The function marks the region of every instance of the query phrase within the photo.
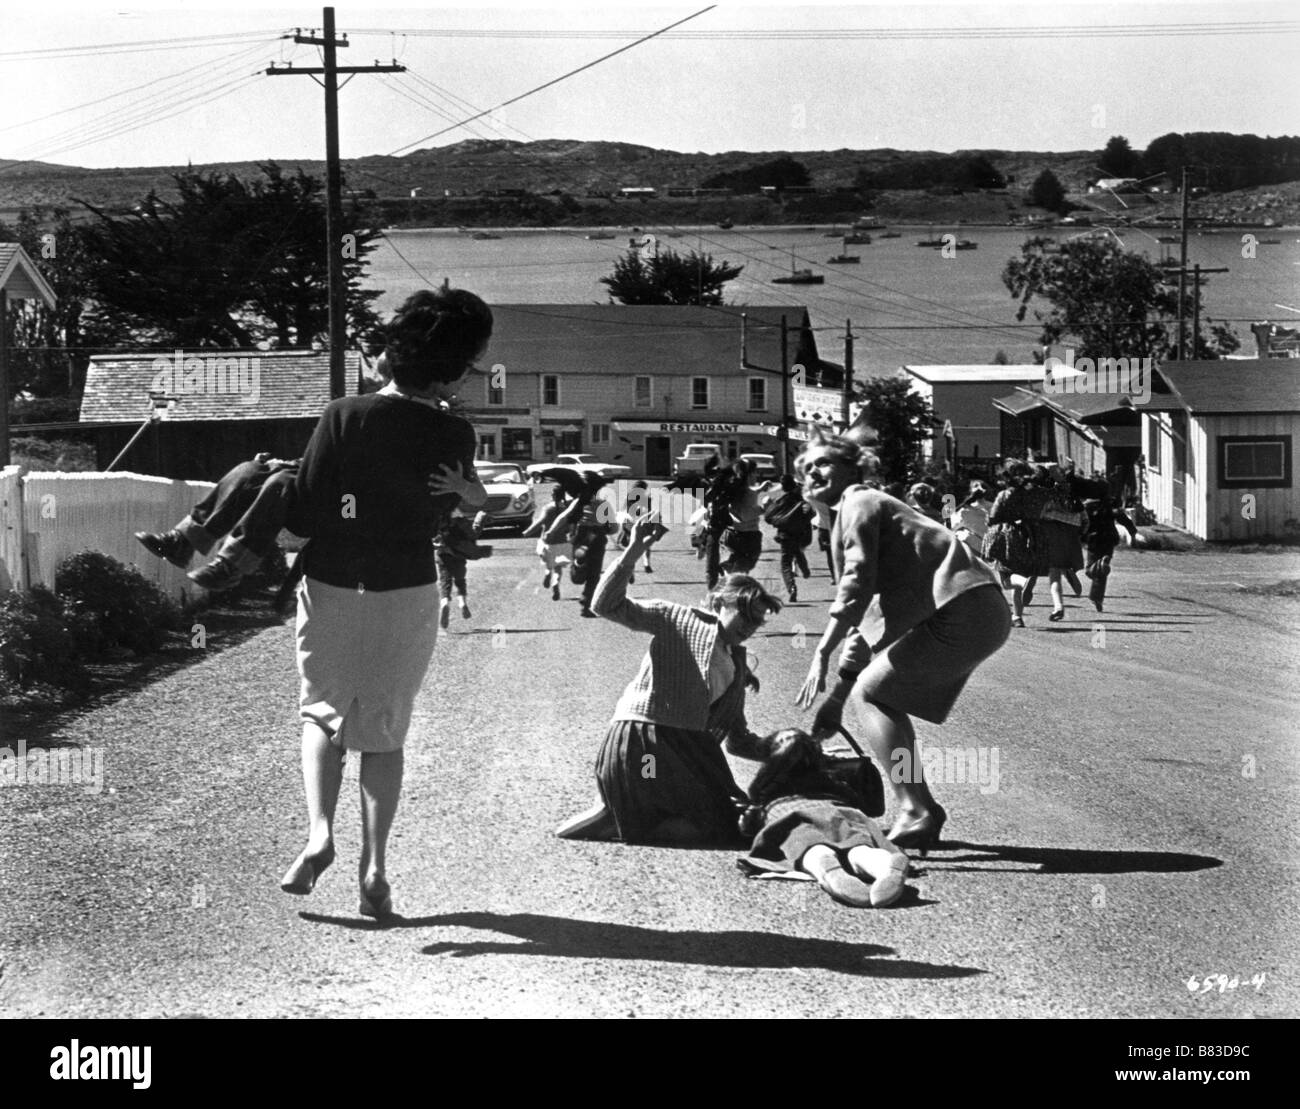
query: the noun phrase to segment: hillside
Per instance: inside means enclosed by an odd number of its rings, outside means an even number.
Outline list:
[[[595,194],[610,194],[625,186],[693,187],[706,178],[786,156],[806,165],[815,188],[825,191],[850,190],[860,169],[877,170],[903,160],[940,156],[934,151],[862,150],[687,153],[614,142],[548,139],[529,142],[471,140],[396,157],[372,156],[344,161],[347,188],[385,200],[384,217],[395,222],[499,223],[627,223],[657,219],[679,223],[729,219],[749,223],[843,219],[863,210],[861,200],[847,191],[837,196],[789,198],[782,205],[756,196],[670,202],[661,197],[647,210],[637,202],[600,200]],[[1078,203],[1084,204],[1087,180],[1097,175],[1095,151],[1041,152],[982,149],[956,152],[983,155],[1009,180],[1006,192],[935,195],[919,190],[883,192],[875,197],[875,212],[882,217],[915,221],[1002,222],[1023,211],[1022,193],[1043,169],[1051,169]],[[114,210],[128,209],[152,188],[165,196],[173,191],[172,175],[188,167],[172,166],[101,169],[0,161],[0,219],[22,207],[70,205],[77,199]],[[1275,198],[1265,204],[1273,215],[1288,222],[1300,219],[1300,205],[1290,185],[1205,198],[1206,213],[1230,220],[1237,213],[1258,213],[1263,192]],[[469,200],[484,191],[523,190],[539,198],[564,194],[573,199],[525,206]],[[256,176],[256,163],[236,162],[194,166],[201,171]],[[323,177],[322,160],[282,159],[280,165]]]

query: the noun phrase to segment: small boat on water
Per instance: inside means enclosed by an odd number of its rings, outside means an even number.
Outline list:
[[[725,219],[716,224],[720,229],[729,230],[734,227],[734,221],[729,219]]]
[[[862,258],[858,255],[839,254],[828,259],[828,264],[860,264]]]
[[[481,231],[473,233],[472,239],[477,241],[498,240],[502,238],[502,236],[493,232]]]
[[[901,233],[896,231],[884,231],[877,236],[882,239],[890,239],[901,238]]]
[[[843,241],[846,246],[851,245],[870,245],[872,241],[871,235],[859,232],[855,232],[844,236]]]
[[[1257,241],[1258,245],[1281,245],[1281,239],[1271,238],[1266,239],[1260,239]]]
[[[615,233],[607,231],[597,231],[588,234],[584,237],[588,240],[596,241],[597,240],[611,240],[617,237]]]
[[[924,240],[918,240],[916,246],[922,248],[928,248],[937,249],[943,247],[945,241],[941,238],[929,238]]]
[[[792,250],[791,255],[791,274],[780,276],[773,279],[773,283],[782,284],[803,285],[824,284],[824,275],[814,273],[811,269],[796,269],[794,263],[794,255]]]
[[[1163,235],[1157,237],[1157,242],[1161,244],[1177,244],[1181,242],[1181,238],[1179,236],[1169,235]]]
[[[958,239],[953,249],[960,251],[974,250],[978,248],[978,243],[967,239]]]

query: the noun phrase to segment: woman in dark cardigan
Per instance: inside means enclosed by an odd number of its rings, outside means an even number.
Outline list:
[[[708,610],[657,600],[632,600],[625,591],[637,563],[662,528],[655,513],[633,522],[630,544],[604,575],[593,597],[592,610],[598,615],[653,637],[640,669],[619,700],[597,759],[596,774],[601,800],[594,808],[565,822],[555,833],[563,838],[617,839],[630,843],[735,843],[738,839],[737,818],[746,801],[723,755],[722,744],[732,753],[750,758],[757,739],[748,729],[743,709],[749,672],[743,645],[782,604],[746,575],[727,575],[710,596]]]
[[[360,783],[363,827],[360,912],[379,919],[392,913],[386,871],[386,846],[402,787],[404,743],[416,694],[427,672],[437,634],[439,604],[433,539],[458,501],[481,506],[487,492],[474,476],[475,435],[472,426],[443,407],[486,348],[492,325],[491,312],[477,296],[447,287],[415,294],[399,309],[390,325],[386,355],[394,378],[381,392],[333,401],[325,410],[308,445],[297,481],[289,529],[311,540],[302,553],[304,577],[298,595],[297,640],[301,680],[302,762],[309,820],[307,845],[281,881],[284,892],[306,895],[334,859],[333,822],[347,749],[361,752]]]

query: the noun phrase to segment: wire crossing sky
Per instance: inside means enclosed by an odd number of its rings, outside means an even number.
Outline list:
[[[1300,83],[1293,60],[1300,35],[1295,6],[1280,2],[1159,2],[1121,4],[721,4],[717,6],[520,4],[487,8],[385,8],[371,2],[337,5],[338,29],[349,38],[341,64],[397,59],[453,98],[435,110],[419,97],[396,98],[386,82],[356,82],[341,95],[341,140],[344,157],[402,152],[476,137],[474,115],[491,105],[491,134],[520,133],[542,138],[613,141],[690,152],[896,148],[944,151],[975,148],[1066,151],[1101,148],[1111,135],[1124,134],[1137,149],[1169,131],[1223,131],[1275,136],[1299,131]],[[320,24],[320,7],[270,8],[228,4],[218,11],[157,7],[67,7],[54,3],[8,11],[0,58],[0,101],[8,106],[0,131],[0,160],[47,160],[96,167],[322,157],[321,93],[311,82],[267,82],[260,77],[268,63],[320,64],[317,49],[291,43],[292,32]]]

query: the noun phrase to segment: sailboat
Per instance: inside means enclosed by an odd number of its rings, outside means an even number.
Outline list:
[[[845,249],[840,253],[828,259],[828,264],[860,264],[861,260],[860,255],[849,255]],[[852,243],[858,243],[864,241],[870,243],[870,236],[850,235],[844,237],[843,243],[846,249]]]
[[[816,274],[810,269],[796,269],[794,263],[794,254],[791,250],[791,274],[774,278],[772,283],[801,285],[824,284],[824,275]]]

